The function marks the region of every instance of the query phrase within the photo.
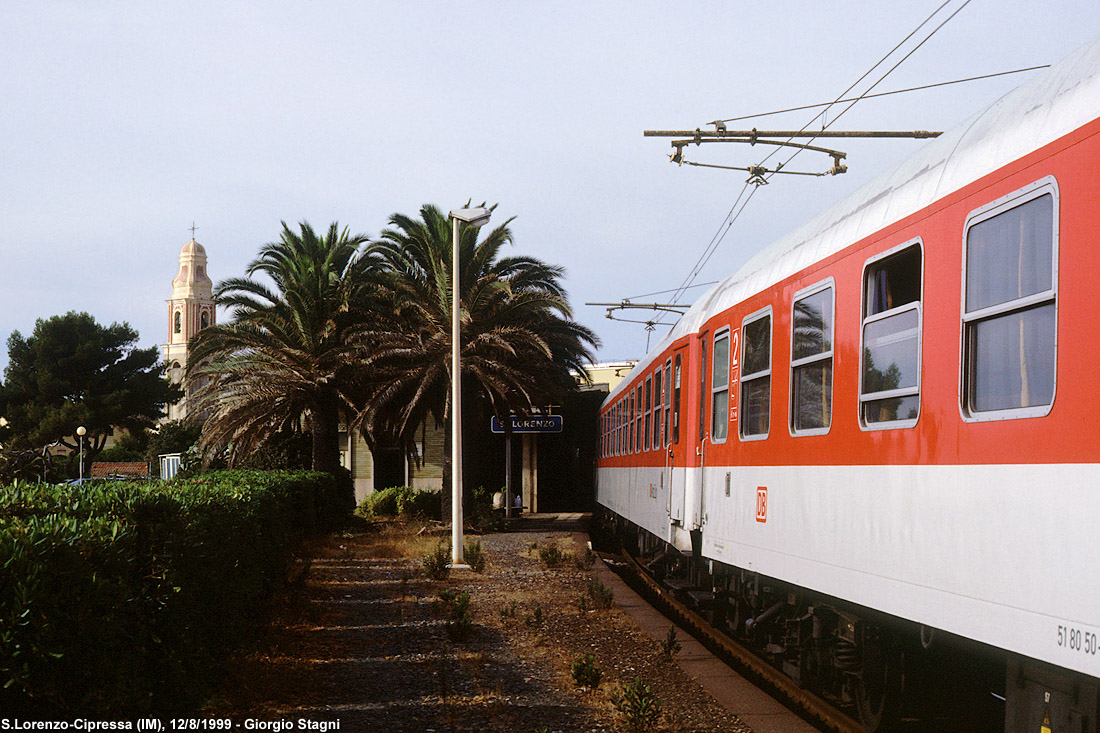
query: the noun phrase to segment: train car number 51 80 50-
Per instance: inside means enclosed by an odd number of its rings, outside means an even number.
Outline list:
[[[1058,647],[1091,655],[1097,655],[1098,637],[1096,633],[1086,631],[1059,623],[1057,633]]]

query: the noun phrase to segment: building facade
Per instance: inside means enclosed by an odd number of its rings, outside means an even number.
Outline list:
[[[207,255],[204,247],[192,238],[182,248],[179,255],[179,269],[173,281],[171,298],[167,300],[168,310],[168,342],[162,346],[164,360],[168,367],[168,374],[172,384],[181,384],[188,361],[188,342],[199,331],[215,324],[216,313],[211,280],[207,271]],[[187,415],[188,396],[186,392],[182,399],[167,407],[167,420],[179,420]]]

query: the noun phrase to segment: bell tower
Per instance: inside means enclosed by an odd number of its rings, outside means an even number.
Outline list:
[[[194,239],[194,227],[192,227],[192,238],[181,250],[179,256],[179,270],[172,282],[172,294],[168,303],[168,341],[163,347],[164,359],[168,366],[168,375],[173,384],[181,383],[187,365],[188,351],[188,342],[199,331],[215,324],[215,306],[212,290],[212,283],[207,273],[207,257],[204,247]],[[187,394],[179,402],[168,406],[167,420],[181,420],[187,413]]]

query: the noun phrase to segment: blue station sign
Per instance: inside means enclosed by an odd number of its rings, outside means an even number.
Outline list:
[[[553,414],[524,417],[511,416],[512,432],[516,434],[543,433],[562,433],[564,421],[562,416]],[[505,431],[503,426],[496,416],[492,416],[490,428],[492,433],[503,434]]]

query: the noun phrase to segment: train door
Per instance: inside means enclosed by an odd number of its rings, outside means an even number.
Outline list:
[[[668,474],[669,498],[669,520],[678,524],[683,524],[688,462],[688,438],[682,428],[683,382],[684,370],[686,366],[686,346],[676,350],[671,360],[671,373],[668,381],[670,402],[668,411],[666,432],[669,436],[667,444],[666,470]]]

